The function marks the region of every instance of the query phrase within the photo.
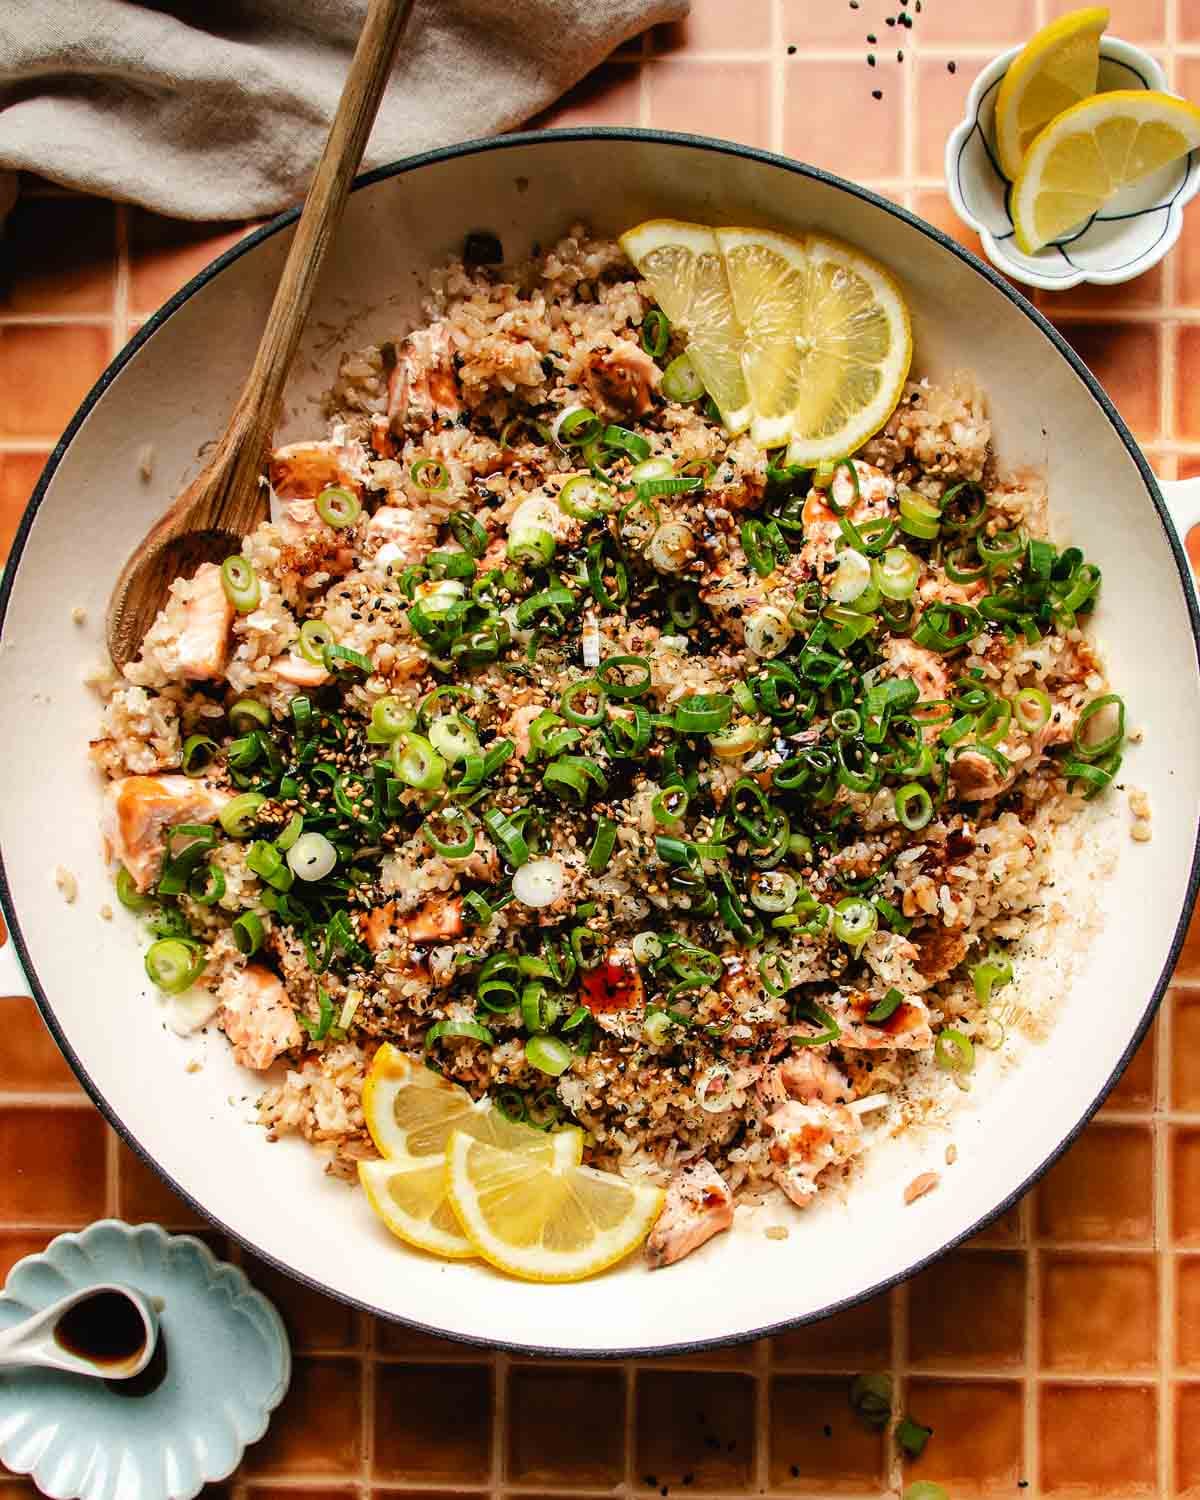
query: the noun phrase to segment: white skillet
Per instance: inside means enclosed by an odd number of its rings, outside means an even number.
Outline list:
[[[1055,330],[1001,278],[937,231],[862,189],[778,157],[713,141],[626,129],[515,136],[438,152],[367,176],[352,196],[321,287],[291,389],[285,437],[319,431],[316,398],[332,377],[338,353],[413,325],[426,276],[474,230],[494,230],[511,258],[551,241],[579,218],[610,234],[652,215],[832,232],[883,259],[903,282],[913,312],[918,369],[936,377],[966,366],[988,391],[997,447],[1006,462],[1045,466],[1057,524],[1105,573],[1097,626],[1112,674],[1146,740],[1129,754],[1121,780],[1146,789],[1155,813],[1152,843],[1131,843],[1124,797],[1108,801],[1116,868],[1090,883],[1103,917],[1071,982],[1061,975],[1058,1025],[1018,1066],[983,1077],[946,1132],[913,1132],[880,1147],[851,1195],[830,1198],[801,1218],[784,1209],[756,1217],[676,1267],[650,1275],[638,1261],[582,1285],[545,1287],[511,1282],[474,1263],[446,1264],[401,1248],[301,1144],[271,1144],[250,1119],[260,1080],[236,1069],[220,1036],[182,1041],[170,1031],[142,970],[139,933],[124,911],[107,923],[97,913],[113,897],[96,833],[99,786],[85,755],[98,707],[82,676],[101,655],[104,599],[130,546],[197,468],[197,453],[221,426],[252,355],[291,231],[288,216],[259,231],[201,274],[142,329],[88,397],[53,455],[21,526],[0,596],[0,843],[4,906],[33,994],[81,1080],[116,1127],[181,1193],[260,1255],[333,1294],[409,1324],[488,1344],[596,1355],[671,1350],[735,1340],[827,1313],[911,1273],[1013,1202],[1071,1140],[1104,1097],[1145,1031],[1170,975],[1195,897],[1200,727],[1197,616],[1176,531],[1200,518],[1200,485],[1157,486],[1135,441],[1092,378]],[[902,1187],[924,1169],[943,1174],[937,1190],[906,1208]],[[68,907],[52,881],[60,863],[78,876],[79,898]],[[154,447],[153,477],[139,479],[139,454]],[[790,1226],[786,1241],[762,1233],[774,1221]],[[0,993],[19,987],[11,957]],[[949,1139],[959,1148],[953,1168],[943,1162]]]

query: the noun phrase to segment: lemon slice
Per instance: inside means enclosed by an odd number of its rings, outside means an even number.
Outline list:
[[[650,285],[655,298],[672,324],[687,335],[687,351],[695,370],[720,411],[724,425],[732,434],[746,429],[751,417],[750,397],[741,361],[742,331],[736,321],[725,269],[714,233],[709,227],[672,220],[653,220],[640,224],[619,238],[623,251]]]
[[[1107,7],[1091,7],[1066,14],[1035,34],[1009,66],[997,95],[995,115],[996,144],[1002,170],[1011,181],[1017,177],[1027,150],[1041,130],[1058,114],[1095,94],[1098,77],[1100,36],[1110,21]]]
[[[723,228],[716,231],[726,264],[735,310],[745,332],[743,362],[755,411],[750,434],[761,447],[773,447],[791,439],[788,462],[808,465],[850,454],[885,424],[900,397],[912,358],[908,311],[896,283],[878,264],[845,244],[813,234],[800,239],[757,229]]]
[[[1200,146],[1200,109],[1179,98],[1156,91],[1130,90],[1101,93],[1061,113],[1040,133],[1030,148],[1012,190],[1011,207],[1017,245],[1028,255],[1082,223],[1122,189]]]
[[[522,1279],[541,1282],[579,1281],[623,1259],[643,1241],[661,1211],[664,1195],[660,1189],[577,1165],[565,1165],[498,1148],[455,1131],[447,1150],[446,1188],[460,1225],[480,1256],[498,1268]]]
[[[463,1130],[474,1137],[503,1147],[518,1148],[530,1140],[545,1140],[545,1135],[529,1126],[508,1120],[487,1097],[475,1102],[465,1089],[406,1056],[387,1042],[375,1054],[364,1087],[362,1103],[366,1123],[377,1150],[388,1161],[431,1164],[433,1158],[441,1158],[452,1131]],[[577,1163],[582,1157],[582,1132],[575,1126],[557,1133],[571,1140]]]
[[[463,1234],[446,1195],[444,1153],[399,1161],[383,1159],[358,1163],[359,1180],[375,1213],[398,1238],[421,1249],[452,1259],[473,1258],[476,1249]],[[572,1129],[549,1135],[523,1127],[528,1138],[515,1153],[531,1163],[557,1164],[567,1167],[576,1165],[580,1158],[581,1132]]]

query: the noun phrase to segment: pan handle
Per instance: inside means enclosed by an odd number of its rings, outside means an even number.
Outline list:
[[[1158,484],[1175,531],[1182,547],[1186,545],[1188,535],[1192,528],[1200,525],[1200,476],[1176,481],[1159,480]],[[1193,571],[1200,569],[1200,558],[1193,559]]]
[[[4,998],[14,997],[32,998],[32,991],[19,958],[10,932],[4,919],[0,916],[0,1004]]]

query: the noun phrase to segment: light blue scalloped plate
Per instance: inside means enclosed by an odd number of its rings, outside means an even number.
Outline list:
[[[160,1327],[166,1350],[166,1371],[157,1387],[139,1396],[120,1391],[122,1386],[48,1371],[16,1371],[0,1374],[0,1461],[10,1470],[27,1474],[51,1500],[191,1500],[205,1484],[225,1478],[237,1467],[246,1446],[261,1438],[290,1381],[290,1344],[277,1311],[236,1266],[218,1261],[204,1244],[191,1236],[169,1236],[159,1225],[130,1226],[118,1220],[103,1220],[82,1231],[59,1236],[42,1253],[22,1259],[10,1272],[0,1299],[0,1327],[8,1327],[69,1292],[100,1282],[122,1282],[161,1300]]]
[[[1017,248],[1008,202],[1010,185],[999,168],[993,144],[995,104],[1001,81],[1019,48],[997,58],[980,73],[970,91],[965,116],[946,141],[945,170],[949,198],[960,219],[978,234],[991,263],[1014,280],[1048,290],[1064,290],[1085,282],[1117,284],[1137,277],[1159,262],[1180,236],[1184,208],[1200,188],[1200,152],[1194,152],[1126,189],[1078,229],[1030,257]],[[1102,37],[1099,91],[1141,88],[1169,92],[1163,68],[1144,50],[1116,38]]]

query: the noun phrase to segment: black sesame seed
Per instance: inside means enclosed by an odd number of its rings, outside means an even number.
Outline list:
[[[952,74],[956,73],[956,63],[952,60],[947,63],[947,70]]]
[[[894,27],[896,23],[895,17],[885,17],[885,24],[890,27]]]
[[[790,1466],[790,1473],[793,1478],[799,1478],[801,1471],[798,1465],[794,1464]]]
[[[876,65],[876,59],[874,54],[867,54],[867,58],[866,58],[868,66],[874,68]]]
[[[882,100],[883,96],[882,91],[877,89],[872,91],[872,97],[876,100]]]
[[[849,5],[852,10],[856,10],[859,9],[859,0],[849,0]]]
[[[789,45],[787,48],[788,55],[793,55],[796,53],[797,49],[795,45]]]
[[[904,55],[903,50],[898,50],[896,55],[898,63],[902,63],[904,59]]]
[[[873,45],[877,43],[877,38],[876,34],[872,33],[867,35],[866,39],[868,43]]]

